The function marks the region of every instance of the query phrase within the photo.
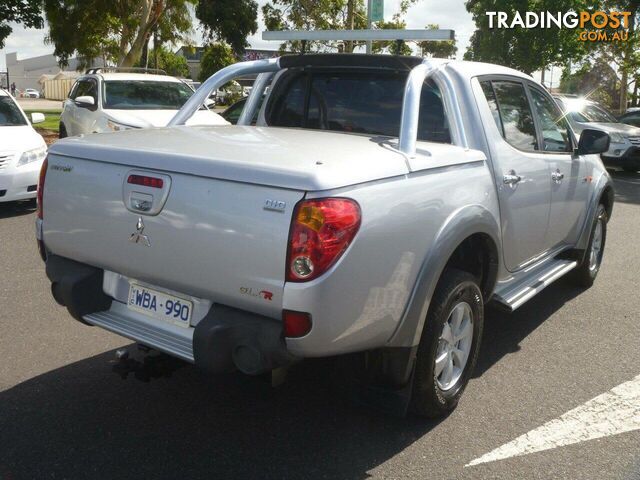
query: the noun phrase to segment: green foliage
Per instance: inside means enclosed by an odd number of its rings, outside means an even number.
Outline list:
[[[267,30],[343,30],[351,28],[351,18],[353,18],[353,29],[364,29],[367,25],[365,0],[271,0],[262,7],[263,16]],[[307,51],[326,51],[330,49],[342,48],[342,43],[338,44],[331,42],[307,42]],[[302,51],[302,42],[294,41],[281,44],[281,51]],[[350,16],[350,7],[353,12]]]
[[[189,7],[198,0],[44,0],[45,13],[49,27],[48,41],[54,45],[54,53],[62,65],[66,65],[72,56],[77,55],[85,65],[93,59],[101,58],[107,63],[123,66],[132,66],[138,62],[151,36],[155,32],[159,41],[178,42],[191,30]]]
[[[428,41],[418,42],[421,49],[422,56],[428,56],[438,58],[454,58],[458,49],[456,45],[456,41]],[[426,28],[430,30],[438,30],[440,27],[436,24],[429,24]]]
[[[209,40],[215,40],[227,42],[239,57],[248,45],[247,37],[257,31],[257,4],[255,0],[199,0],[196,9],[196,16],[200,21]]]
[[[162,46],[149,50],[147,64],[145,65],[139,62],[135,66],[142,67],[147,66],[151,68],[156,68],[164,70],[169,75],[179,77],[188,78],[190,74],[187,61],[185,57],[181,56]]]
[[[578,11],[590,9],[599,4],[598,0],[468,0],[465,7],[473,16],[477,29],[471,37],[470,46],[464,56],[465,60],[481,61],[500,64],[517,69],[529,74],[549,65],[564,65],[568,62],[583,58],[588,52],[589,45],[579,40],[576,30],[552,28],[547,29],[537,28],[526,29],[517,27],[512,29],[496,28],[490,29],[487,11],[505,11],[512,19],[515,12],[519,12],[524,17],[525,11],[550,11],[555,12]]]
[[[20,23],[29,28],[36,28],[41,29],[44,25],[43,19],[41,15],[41,0],[0,0],[0,49],[4,48],[6,38],[11,34],[13,30],[9,23]]]
[[[231,48],[223,43],[219,42],[217,43],[209,44],[204,51],[201,60],[199,78],[200,81],[204,81],[217,71],[227,66],[236,62],[236,59]]]

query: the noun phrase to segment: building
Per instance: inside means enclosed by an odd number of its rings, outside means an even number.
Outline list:
[[[200,68],[201,59],[205,49],[203,46],[183,46],[175,53],[186,58],[189,69],[190,77],[194,80],[199,80]],[[277,50],[247,49],[242,57],[241,61],[264,59],[273,58],[281,55]]]
[[[6,54],[6,65],[10,83],[15,83],[18,91],[22,91],[29,87],[41,91],[43,85],[39,82],[43,75],[56,75],[62,71],[55,56],[53,55],[46,55],[19,60],[16,52]],[[81,66],[79,60],[74,58],[69,60],[69,64],[64,70],[74,72]],[[94,62],[96,66],[101,66],[103,61]]]

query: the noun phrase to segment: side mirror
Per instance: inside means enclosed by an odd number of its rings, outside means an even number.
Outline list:
[[[610,138],[607,133],[599,130],[589,129],[584,129],[581,133],[578,145],[577,154],[579,155],[598,154],[606,152],[609,148],[610,144]]]
[[[214,99],[208,98],[205,102],[205,106],[208,108],[212,108],[215,107],[216,103]]]
[[[45,117],[43,113],[33,112],[35,113],[31,113],[31,122],[32,124],[36,124],[41,123],[45,121]]]
[[[91,107],[95,106],[95,100],[93,97],[89,96],[80,96],[75,99],[75,102],[78,106],[88,108],[86,107]]]

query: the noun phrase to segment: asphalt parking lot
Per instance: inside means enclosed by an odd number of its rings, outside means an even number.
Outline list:
[[[0,205],[0,470],[0,479],[163,478],[347,478],[501,479],[506,478],[575,479],[640,479],[640,430],[626,427],[640,423],[640,396],[636,386],[628,389],[625,415],[600,438],[465,467],[492,451],[640,375],[640,296],[638,291],[640,270],[640,175],[615,173],[617,203],[609,227],[604,264],[595,286],[585,292],[562,279],[512,315],[489,310],[479,365],[458,409],[448,419],[438,422],[414,418],[398,419],[355,406],[350,399],[337,362],[328,360],[305,362],[292,371],[286,383],[274,389],[267,382],[235,375],[210,379],[189,366],[177,370],[169,377],[143,382],[113,373],[115,349],[132,343],[122,338],[75,322],[53,301],[34,240],[32,205]],[[578,420],[563,427],[581,439],[590,438]],[[524,439],[534,443],[558,434],[541,432]]]

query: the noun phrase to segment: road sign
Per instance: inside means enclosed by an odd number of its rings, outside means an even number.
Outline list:
[[[384,0],[372,0],[371,5],[371,10],[370,15],[371,17],[371,21],[375,22],[384,21]]]

